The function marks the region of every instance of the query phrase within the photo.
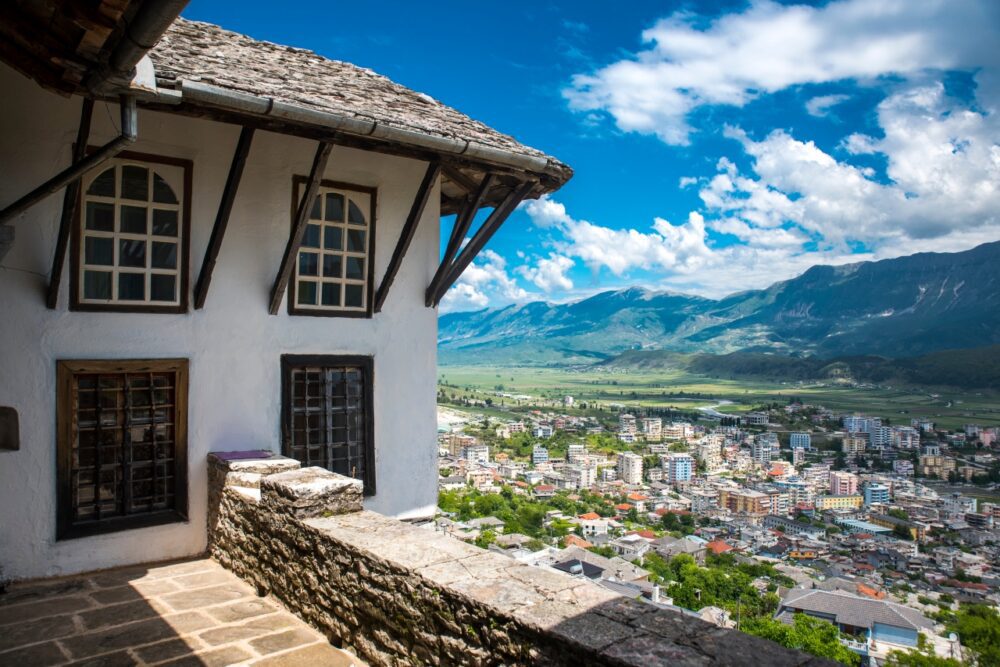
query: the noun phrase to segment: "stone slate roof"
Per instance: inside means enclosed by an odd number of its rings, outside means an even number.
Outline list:
[[[197,82],[279,101],[313,110],[338,114],[426,135],[467,141],[512,153],[549,160],[550,168],[567,180],[572,172],[566,165],[536,149],[523,145],[510,136],[501,133],[424,94],[413,91],[375,72],[349,63],[328,59],[308,50],[256,40],[211,24],[178,18],[149,53],[155,68],[158,87],[177,87],[179,81]]]
[[[858,627],[870,628],[876,623],[917,630],[933,628],[934,623],[915,610],[896,603],[862,597],[840,591],[809,590],[793,589],[782,602],[780,616],[796,611],[834,617],[838,623]]]

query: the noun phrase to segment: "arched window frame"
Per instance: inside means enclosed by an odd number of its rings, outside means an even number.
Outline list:
[[[309,228],[297,255],[290,283],[287,302],[289,315],[367,318],[372,317],[374,301],[375,246],[377,227],[377,188],[323,179],[320,184],[318,198],[324,198],[329,194],[344,196],[345,221],[350,200],[354,202],[366,219],[365,224],[356,226],[343,222],[324,222],[319,227],[320,240],[318,248],[306,245],[309,232]],[[342,280],[326,280],[324,275],[323,255],[341,256],[344,264],[341,269]],[[340,285],[341,306],[323,306],[321,293],[323,283]],[[326,226],[336,227],[344,230],[342,250],[327,249],[325,241]],[[300,275],[303,253],[316,253],[318,258],[318,276]],[[293,177],[291,217],[293,222],[306,180],[302,175]],[[315,305],[304,303],[299,293],[300,279],[316,283],[317,296]],[[352,228],[365,231],[365,251],[356,251],[348,248],[348,230]],[[365,274],[363,279],[351,279],[347,277],[347,268],[348,257],[363,262]],[[345,307],[347,285],[363,288],[361,306]],[[317,224],[313,217],[315,209],[311,209],[309,225]]]
[[[128,151],[124,151],[84,176],[77,206],[71,252],[70,309],[76,311],[97,311],[161,313],[184,313],[188,311],[190,284],[190,231],[192,178],[193,164],[191,160]],[[145,276],[146,300],[117,300],[97,301],[84,298],[84,285],[85,219],[88,197],[87,190],[93,179],[108,169],[122,165],[134,165],[143,167],[155,173],[159,167],[167,166],[181,171],[181,187],[172,187],[178,200],[178,246],[176,275],[178,284],[178,301],[174,303],[151,301],[149,290],[150,279],[147,275],[158,271],[149,268],[151,260],[147,260],[145,268],[131,267],[129,271],[142,271]],[[153,194],[149,191],[146,206],[157,207],[161,205],[151,201]],[[152,229],[148,229],[150,240],[155,240]],[[152,254],[151,246],[146,248],[147,255]],[[115,266],[115,277],[120,266]],[[114,233],[117,238],[118,226]]]

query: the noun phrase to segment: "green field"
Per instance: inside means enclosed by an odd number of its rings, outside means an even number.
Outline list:
[[[519,403],[556,407],[564,396],[571,395],[579,403],[597,404],[606,410],[612,403],[633,407],[653,407],[689,410],[716,405],[723,401],[732,401],[717,408],[720,412],[735,414],[765,403],[787,403],[792,397],[839,412],[862,412],[888,418],[894,424],[905,424],[912,418],[925,418],[936,422],[940,428],[957,429],[970,422],[986,426],[1000,426],[1000,393],[987,391],[931,390],[897,387],[864,387],[809,383],[780,383],[750,380],[727,380],[703,377],[672,370],[636,371],[523,367],[441,366],[438,372],[439,389],[457,396],[482,399],[490,397],[494,404],[515,405],[519,401],[496,394],[521,394],[533,397]]]

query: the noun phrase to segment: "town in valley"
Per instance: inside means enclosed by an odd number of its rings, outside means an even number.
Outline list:
[[[829,655],[843,662],[899,660],[915,654],[958,664],[971,658],[960,631],[978,611],[997,603],[1000,551],[994,530],[1000,523],[998,428],[992,420],[947,428],[921,416],[836,411],[794,396],[728,413],[709,407],[687,412],[590,398],[512,393],[501,386],[465,392],[444,381],[439,384],[439,515],[426,527],[542,568],[560,570],[646,602],[781,642],[782,633],[819,631],[806,626],[812,618],[827,620]]]

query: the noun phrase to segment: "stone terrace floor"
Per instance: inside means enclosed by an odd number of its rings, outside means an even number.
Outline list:
[[[298,619],[271,597],[259,598],[253,588],[209,558],[123,568],[66,578],[12,585],[0,598],[0,665],[204,665],[253,665],[261,667],[364,666],[355,656],[331,646],[321,634]]]

